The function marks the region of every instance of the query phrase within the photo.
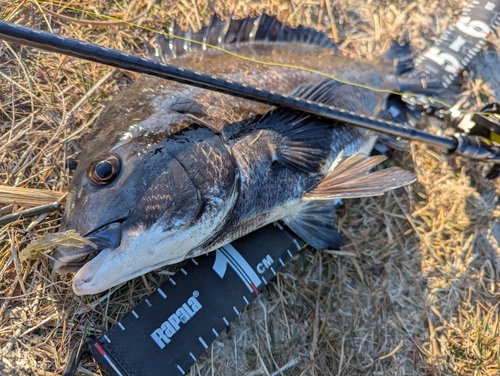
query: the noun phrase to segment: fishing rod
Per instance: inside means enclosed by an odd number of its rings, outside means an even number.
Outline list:
[[[93,44],[6,22],[0,20],[0,37],[8,41],[103,64],[118,68],[162,78],[255,101],[269,105],[282,106],[309,113],[336,121],[345,122],[404,139],[426,143],[454,154],[460,155],[471,159],[482,160],[500,163],[500,149],[493,143],[485,137],[474,135],[438,136],[405,125],[390,121],[375,118],[295,97],[232,81],[231,80],[168,64]],[[497,21],[498,13],[491,11],[493,20]]]

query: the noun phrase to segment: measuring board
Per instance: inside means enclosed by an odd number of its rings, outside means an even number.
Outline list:
[[[500,23],[499,15],[500,1],[496,0],[491,1],[485,0],[475,0],[467,9],[460,14],[456,23],[451,26],[438,41],[421,56],[416,59],[416,66],[419,70],[427,73],[442,82],[443,87],[447,88],[479,52],[485,43],[487,38]]]
[[[112,375],[184,375],[207,348],[259,293],[304,243],[279,224],[279,222],[262,228],[215,251],[187,262],[185,266],[113,327],[109,332],[96,341],[90,341],[91,353],[102,367]]]

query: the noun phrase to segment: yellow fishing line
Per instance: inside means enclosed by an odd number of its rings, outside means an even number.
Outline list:
[[[123,23],[143,30],[177,39],[204,46],[243,60],[263,65],[282,67],[300,70],[320,75],[336,81],[340,83],[369,90],[380,93],[394,94],[401,96],[404,94],[426,98],[433,102],[438,103],[448,108],[453,106],[441,100],[416,93],[406,92],[402,92],[386,89],[379,88],[342,79],[322,71],[297,65],[272,62],[253,58],[230,51],[222,47],[209,44],[176,35],[166,32],[160,31],[136,24],[136,23],[119,19],[115,17],[100,14],[94,11],[89,11],[65,5],[61,5],[66,9],[79,13],[85,14],[103,19],[114,21],[119,21]],[[492,114],[470,111],[460,111],[465,113],[469,113],[487,115]],[[35,3],[42,12],[42,8],[37,0],[28,0]],[[54,5],[54,2],[42,2],[41,5]]]

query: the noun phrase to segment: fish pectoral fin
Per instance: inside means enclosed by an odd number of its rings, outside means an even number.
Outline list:
[[[262,117],[253,131],[255,135],[252,143],[258,141],[264,130],[268,135],[272,135],[272,140],[268,141],[273,158],[273,160],[290,169],[306,173],[310,173],[319,172],[324,160],[329,156],[333,134],[330,125],[323,120],[315,116],[301,113],[288,109],[277,108],[269,112]]]
[[[290,131],[281,133],[274,150],[275,153],[274,158],[277,162],[286,167],[294,170],[309,173],[314,173],[319,172],[320,168],[330,152],[331,137],[329,135],[333,133],[326,124],[312,120],[306,120],[301,120],[308,123],[301,130],[296,132]]]
[[[288,109],[276,109],[272,112],[268,113],[256,128],[256,132],[263,130],[269,130],[276,134],[276,138],[273,143],[273,148],[274,160],[286,167],[294,170],[309,173],[319,172],[320,168],[330,152],[333,133],[329,124],[315,116],[296,112]]]
[[[304,199],[309,200],[328,200],[338,198],[348,198],[365,197],[381,195],[390,190],[396,188],[412,183],[416,180],[415,174],[396,167],[389,168],[372,172],[369,171],[387,158],[383,156],[369,156],[360,153],[352,156],[341,162],[335,169],[331,170],[321,182],[314,188],[305,194]]]
[[[307,203],[296,213],[283,219],[289,228],[310,245],[318,249],[339,249],[343,243],[342,238],[334,225],[337,218],[335,211],[335,200],[312,201]]]
[[[275,108],[264,115],[259,121],[255,130],[267,129],[277,134],[275,153],[274,157],[276,161],[288,168],[307,173],[319,172],[323,164],[330,154],[332,142],[339,134],[343,134],[346,126],[338,122],[324,119],[317,116],[284,108]],[[292,97],[299,97],[303,99],[328,105],[334,105],[338,90],[347,85],[332,80],[324,80],[309,84],[311,83],[301,85],[288,95]]]

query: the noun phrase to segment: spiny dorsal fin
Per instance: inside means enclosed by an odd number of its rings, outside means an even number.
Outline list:
[[[331,170],[323,180],[314,188],[305,194],[304,198],[307,200],[329,200],[337,198],[346,198],[365,197],[381,195],[388,191],[414,182],[417,178],[414,174],[396,167],[375,171],[370,173],[370,170],[386,159],[384,156],[375,156],[371,157],[364,154],[355,154],[339,164],[335,169]]]
[[[255,17],[249,17],[239,20],[232,19],[228,20],[222,20],[214,15],[209,25],[196,32],[192,32],[192,30],[184,31],[175,23],[169,28],[169,33],[185,38],[203,43],[202,44],[194,43],[176,38],[173,39],[169,37],[161,35],[157,35],[156,41],[159,58],[165,61],[185,54],[195,50],[205,49],[207,44],[223,47],[226,44],[237,44],[257,41],[266,42],[298,42],[328,48],[336,48],[335,43],[328,38],[325,34],[311,28],[300,26],[293,28],[280,22],[274,17],[263,14],[261,16]]]
[[[300,237],[310,245],[318,249],[339,249],[343,242],[341,237],[334,225],[337,218],[335,211],[335,200],[328,201],[313,201],[306,204],[296,213],[282,220]]]

